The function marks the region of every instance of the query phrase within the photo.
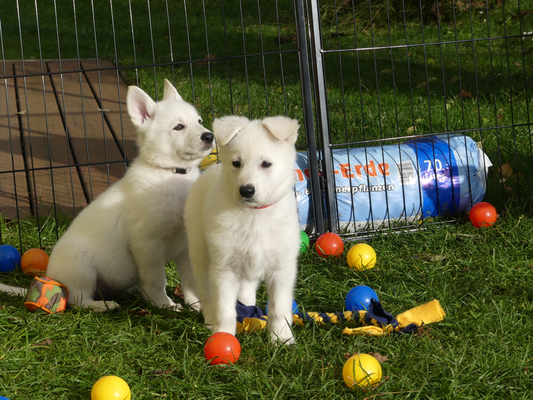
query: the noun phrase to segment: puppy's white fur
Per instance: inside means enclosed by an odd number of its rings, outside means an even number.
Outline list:
[[[295,143],[298,133],[298,121],[283,117],[273,117],[251,121],[243,117],[230,116],[214,120],[213,130],[220,152],[221,164],[210,167],[193,186],[185,207],[185,221],[193,270],[206,324],[215,332],[236,333],[236,299],[247,305],[255,305],[257,285],[264,280],[270,300],[268,326],[272,338],[288,344],[295,343],[291,330],[293,290],[297,272],[297,261],[299,249],[299,228],[296,203],[292,189],[294,184]]]
[[[139,154],[122,179],[110,187],[80,213],[54,247],[50,259],[46,275],[66,285],[69,292],[68,303],[103,310],[119,307],[114,301],[99,301],[94,298],[116,295],[137,285],[147,300],[161,307],[179,308],[166,294],[165,262],[174,260],[182,280],[182,288],[189,301],[194,302],[196,297],[188,253],[186,235],[183,223],[183,211],[186,199],[193,183],[199,176],[198,164],[214,147],[213,135],[201,124],[201,118],[193,106],[185,102],[169,81],[165,80],[163,100],[156,103],[140,88],[133,86],[128,88],[127,105],[131,120],[137,129]],[[14,288],[2,284],[1,290],[24,294],[26,289]],[[189,173],[175,173],[178,168]]]

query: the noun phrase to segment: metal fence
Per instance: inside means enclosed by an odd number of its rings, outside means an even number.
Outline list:
[[[194,104],[208,123],[220,115],[239,114],[254,118],[280,114],[298,118],[306,133],[297,144],[303,155],[296,169],[299,182],[298,198],[302,227],[316,234],[331,230],[352,237],[419,225],[421,220],[445,221],[467,209],[483,196],[500,209],[516,207],[530,211],[533,192],[532,171],[531,75],[533,70],[533,43],[531,1],[495,2],[407,0],[373,1],[234,0],[230,1],[108,0],[46,2],[33,0],[4,1],[0,10],[0,212],[4,221],[16,224],[28,219],[36,222],[38,233],[44,224],[72,217],[121,176],[136,153],[134,131],[127,115],[125,101],[127,85],[136,84],[158,99],[165,78],[172,80],[183,97]],[[0,242],[7,241],[1,229]]]

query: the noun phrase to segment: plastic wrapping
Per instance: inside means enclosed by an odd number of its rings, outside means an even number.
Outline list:
[[[398,144],[361,148],[337,149],[332,151],[337,218],[341,229],[349,231],[369,229],[375,229],[384,224],[399,222],[412,223],[423,218],[451,215],[465,211],[483,199],[486,188],[486,178],[491,162],[471,138],[463,135],[439,135],[421,137]],[[312,200],[310,194],[308,161],[306,153],[298,153],[296,164],[296,192],[301,225],[303,230],[313,225]],[[324,213],[328,212],[323,205]]]

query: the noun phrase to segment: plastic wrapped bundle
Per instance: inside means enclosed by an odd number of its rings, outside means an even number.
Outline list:
[[[422,137],[398,144],[363,148],[337,149],[332,151],[337,216],[340,228],[348,231],[374,229],[378,228],[382,225],[398,222],[411,223],[423,218],[451,215],[465,211],[484,198],[488,168],[492,165],[488,158],[471,138],[463,135],[439,135]],[[301,225],[303,229],[313,226],[308,164],[307,156],[299,152],[296,164],[296,189]]]

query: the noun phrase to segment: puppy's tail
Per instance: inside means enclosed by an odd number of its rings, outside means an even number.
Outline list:
[[[0,283],[0,291],[3,292],[13,295],[24,297],[29,289],[19,287],[11,286]]]

